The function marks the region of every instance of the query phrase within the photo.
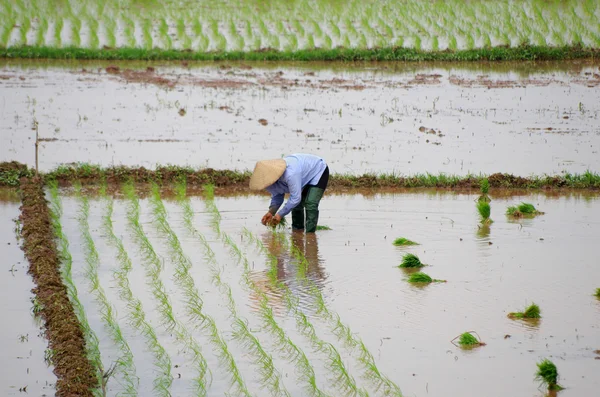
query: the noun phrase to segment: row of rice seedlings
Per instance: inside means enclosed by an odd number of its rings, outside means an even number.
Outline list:
[[[101,357],[98,337],[90,326],[83,306],[78,297],[78,291],[72,279],[72,256],[69,249],[69,241],[62,228],[61,220],[62,212],[62,205],[58,190],[58,185],[56,181],[49,181],[48,184],[50,196],[50,212],[52,225],[57,241],[57,246],[61,259],[61,274],[76,315],[81,325],[86,343],[88,357],[96,371],[95,375],[98,380],[98,385],[102,385],[104,373],[104,368]],[[94,395],[99,396],[101,392],[99,388],[93,391]]]
[[[117,43],[116,35],[117,29],[117,24],[113,16],[108,16],[103,19],[104,33],[104,37],[106,42],[106,46],[112,48],[116,47]]]
[[[81,27],[82,23],[80,19],[73,15],[70,20],[70,44],[75,47],[81,47],[81,35],[80,37]]]
[[[112,217],[114,204],[112,199],[108,198],[104,190],[103,197],[107,200],[106,209],[103,217],[102,228],[108,239],[109,244],[117,249],[117,260],[120,266],[114,271],[113,275],[117,285],[120,299],[126,303],[127,312],[126,316],[128,321],[131,326],[144,336],[148,350],[154,355],[154,362],[156,376],[153,381],[154,391],[160,396],[170,396],[170,388],[172,384],[173,378],[171,374],[171,361],[169,355],[160,343],[157,338],[155,329],[146,321],[144,309],[141,301],[134,296],[131,290],[129,280],[129,274],[132,268],[132,262],[126,250],[122,241],[115,235],[112,221]]]
[[[338,352],[333,345],[318,339],[313,326],[299,308],[299,300],[284,283],[277,279],[276,271],[277,257],[267,250],[263,243],[251,233],[248,229],[244,228],[244,235],[251,242],[267,257],[270,264],[270,269],[267,274],[271,283],[283,292],[287,309],[294,314],[299,331],[308,338],[315,349],[327,355],[330,370],[338,375],[332,382],[346,394],[355,395],[364,395],[367,391],[357,387],[355,382],[344,366]],[[314,284],[308,287],[316,301],[316,311],[332,325],[334,335],[345,344],[345,346],[351,349],[357,348],[360,354],[358,359],[364,370],[363,376],[371,381],[377,390],[381,390],[384,395],[392,395],[401,396],[400,390],[379,371],[375,364],[375,360],[361,340],[352,334],[351,330],[343,323],[337,313],[332,313],[327,309],[322,295]],[[306,283],[306,276],[301,276],[300,282]],[[304,273],[300,269],[299,274]]]
[[[90,232],[89,219],[89,199],[81,194],[81,185],[75,184],[76,194],[80,202],[79,213],[78,219],[83,241],[83,247],[85,251],[85,260],[87,264],[87,268],[85,273],[90,283],[92,292],[98,305],[102,320],[113,342],[120,350],[120,355],[116,362],[114,369],[116,374],[120,374],[124,393],[129,396],[133,396],[137,395],[137,388],[139,384],[139,379],[136,375],[136,371],[131,350],[125,338],[117,321],[117,315],[114,309],[108,300],[100,283],[98,272],[98,268],[100,264],[100,258],[93,239]]]
[[[45,45],[45,35],[48,29],[48,20],[44,17],[40,16],[38,19],[38,22],[35,35],[34,44],[34,45],[38,46],[42,46]]]
[[[99,28],[99,23],[97,19],[90,15],[87,15],[86,18],[89,34],[88,45],[89,47],[94,49],[100,47],[100,41],[98,36]]]
[[[214,259],[214,253],[210,252],[207,258],[212,268],[213,278],[218,287],[225,293],[232,320],[233,335],[249,352],[253,356],[261,374],[261,384],[270,390],[272,395],[279,396],[290,396],[282,382],[280,373],[275,368],[271,356],[265,352],[257,338],[247,328],[247,322],[238,316],[230,287],[222,281],[216,269],[217,265]],[[152,192],[150,200],[153,208],[154,222],[161,233],[167,240],[171,257],[177,267],[177,280],[188,276],[187,271],[192,265],[191,261],[184,253],[178,238],[167,221],[167,212],[161,199],[158,185],[152,183]],[[193,284],[193,280],[190,276],[188,283],[183,283],[182,288],[188,290],[186,298],[200,299]],[[178,195],[179,200],[183,198]],[[202,242],[207,243],[203,238]],[[193,292],[188,291],[193,288]]]
[[[317,337],[312,325],[299,309],[297,301],[293,301],[291,292],[287,286],[282,284],[277,287],[281,287],[289,310],[293,312],[296,317],[297,323],[302,334],[309,339],[315,351],[327,354],[329,367],[332,372],[336,372],[337,376],[334,380],[335,386],[346,395],[357,395],[358,391],[363,396],[365,392],[357,388],[354,380],[349,374],[340,358],[339,354],[332,345],[328,344]],[[243,280],[246,285],[259,294],[262,299],[261,306],[261,315],[271,329],[275,328],[276,336],[284,342],[288,342],[294,351],[298,349],[289,338],[284,337],[279,333],[284,331],[277,325],[271,310],[264,311],[268,306],[268,299],[249,277],[250,267],[247,259],[241,250],[226,233],[220,230],[220,224],[221,216],[213,200],[214,188],[211,184],[204,187],[206,209],[212,214],[211,224],[221,240],[230,248],[231,252],[244,266]],[[303,352],[298,358],[302,359],[302,375],[309,381],[308,390],[314,395],[325,395],[317,387],[312,366],[306,369],[307,360]],[[289,304],[292,301],[296,304]]]
[[[124,183],[123,191],[129,203],[127,215],[129,227],[133,231],[136,242],[143,256],[146,267],[146,273],[154,296],[158,304],[158,310],[162,318],[163,324],[166,330],[173,333],[180,344],[193,355],[193,362],[198,374],[195,379],[196,393],[203,396],[207,394],[207,386],[211,383],[206,380],[209,374],[207,365],[202,353],[202,349],[191,335],[185,326],[181,324],[175,316],[167,293],[160,277],[163,266],[162,262],[147,237],[140,222],[140,205],[134,186],[130,183]],[[245,385],[241,379],[237,367],[231,357],[223,340],[215,326],[212,330],[211,340],[222,346],[222,354],[229,364],[228,369],[240,380],[236,383],[240,386],[237,391],[242,395],[248,395]]]
[[[294,297],[290,289],[284,284],[277,280],[277,287],[283,292],[287,307],[295,316],[297,326],[301,334],[309,340],[314,350],[327,355],[328,361],[328,368],[337,375],[332,379],[333,384],[345,395],[358,395],[362,396],[367,395],[366,391],[357,387],[355,380],[349,373],[340,357],[339,353],[334,346],[320,339],[317,335],[312,324],[299,308],[298,300]],[[214,187],[211,185],[204,185],[205,203],[208,211],[212,214],[213,218],[211,223],[215,231],[225,244],[227,244],[232,252],[245,267],[244,277],[244,281],[247,286],[252,282],[248,277],[249,269],[248,262],[241,250],[226,233],[220,230],[220,224],[221,216],[214,202]],[[272,279],[273,272],[268,273]]]
[[[305,271],[308,267],[308,262],[301,250],[286,239],[282,233],[274,232],[279,235],[280,240],[294,257],[297,259],[299,269],[298,274],[300,281],[309,287],[308,290],[316,300],[316,312],[327,322],[332,326],[332,331],[351,351],[358,350],[358,359],[364,369],[363,377],[373,383],[376,389],[382,391],[384,395],[388,395],[401,396],[402,394],[399,387],[380,371],[377,367],[373,357],[360,338],[351,332],[350,328],[341,321],[339,315],[330,311],[326,306],[324,298],[321,293],[312,280],[306,277]],[[270,252],[271,260],[276,259]]]
[[[239,249],[234,252],[239,255],[239,258],[243,258],[244,270],[244,284],[250,288],[258,295],[260,302],[260,315],[266,330],[274,337],[279,350],[289,362],[294,362],[296,366],[299,379],[302,383],[306,383],[305,390],[312,396],[326,396],[318,387],[314,370],[303,351],[291,341],[282,328],[277,324],[272,309],[269,304],[268,296],[248,277],[250,267],[248,262]],[[192,236],[199,239],[205,249],[207,260],[210,264],[214,264],[214,253],[205,238],[193,225],[194,212],[189,200],[186,195],[186,184],[184,179],[176,185],[176,196],[183,213],[183,222],[186,229]],[[222,236],[218,222],[212,222],[213,229],[221,236]],[[219,216],[217,213],[213,212],[213,217]]]

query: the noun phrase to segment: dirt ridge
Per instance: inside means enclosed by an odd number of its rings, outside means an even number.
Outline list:
[[[56,389],[56,396],[92,396],[92,389],[98,386],[93,367],[87,356],[84,336],[81,325],[76,316],[60,273],[60,261],[51,224],[49,209],[44,194],[44,181],[40,178],[22,178],[20,184],[22,205],[20,219],[22,223],[23,249],[29,263],[29,271],[36,286],[33,291],[40,308],[38,315],[44,320],[45,334],[49,342],[49,348],[53,353],[52,360],[57,378]]]
[[[514,189],[577,189],[600,190],[600,174],[590,171],[580,174],[544,175],[523,177],[505,173],[496,173],[489,175],[467,175],[463,176],[442,174],[424,174],[405,176],[381,173],[357,175],[331,174],[329,187],[333,189],[358,188],[433,188],[456,189],[478,189],[482,180],[487,178],[491,188]],[[94,184],[105,180],[109,183],[118,183],[128,181],[139,183],[155,182],[169,184],[186,177],[188,185],[195,186],[212,184],[218,187],[229,187],[242,190],[247,188],[251,173],[247,171],[225,170],[216,170],[211,168],[195,169],[189,167],[163,166],[150,170],[143,167],[132,167],[120,166],[103,168],[99,166],[84,164],[60,166],[51,172],[40,174],[44,181],[56,180],[62,185],[67,185],[76,180],[85,185]],[[20,172],[34,174],[25,166],[21,165]],[[0,186],[3,186],[2,168],[4,163],[0,163]],[[12,163],[12,169],[16,166]]]

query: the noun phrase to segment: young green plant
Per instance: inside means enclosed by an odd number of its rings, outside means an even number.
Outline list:
[[[556,366],[551,360],[545,359],[540,362],[536,364],[538,368],[534,379],[538,381],[550,391],[559,391],[564,388],[558,384],[559,374]]]
[[[512,312],[508,314],[508,317],[512,319],[540,319],[541,317],[541,311],[539,307],[539,306],[534,303],[533,303],[527,307],[523,312]]]

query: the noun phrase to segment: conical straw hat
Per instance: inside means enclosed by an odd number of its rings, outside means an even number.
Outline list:
[[[262,190],[274,183],[282,176],[285,171],[287,165],[284,159],[276,159],[272,160],[263,160],[257,162],[249,183],[250,190]]]

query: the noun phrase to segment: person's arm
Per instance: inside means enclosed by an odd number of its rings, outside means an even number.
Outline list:
[[[273,215],[275,215],[281,206],[284,200],[284,193],[280,193],[278,194],[272,194],[271,202],[270,203],[269,208],[269,212]]]
[[[281,218],[285,217],[288,213],[300,203],[302,198],[302,186],[301,173],[297,172],[287,176],[287,183],[289,190],[290,195],[287,201],[282,209],[277,213]]]
[[[284,193],[278,193],[267,188],[267,190],[272,195],[270,204],[268,212],[262,217],[261,222],[264,225],[270,224],[284,200]]]

